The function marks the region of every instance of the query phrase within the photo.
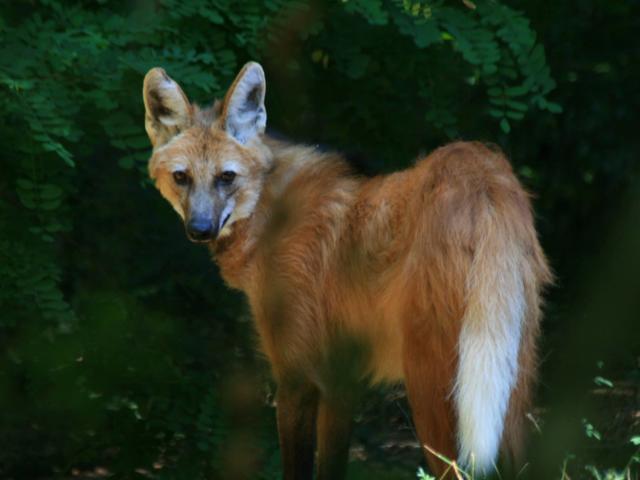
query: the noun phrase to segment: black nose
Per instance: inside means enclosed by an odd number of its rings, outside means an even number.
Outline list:
[[[188,237],[193,241],[201,242],[211,240],[214,235],[214,229],[212,221],[210,219],[198,218],[192,218],[186,225],[186,229]]]

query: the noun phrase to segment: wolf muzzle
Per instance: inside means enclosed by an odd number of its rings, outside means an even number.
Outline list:
[[[217,237],[218,229],[216,224],[209,218],[195,217],[186,222],[185,225],[186,232],[189,239],[194,242],[207,242]]]

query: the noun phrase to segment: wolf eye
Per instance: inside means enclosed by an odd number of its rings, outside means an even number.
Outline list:
[[[236,173],[232,171],[223,171],[219,177],[219,178],[222,183],[228,184],[232,183],[236,176]]]
[[[176,184],[180,185],[181,186],[187,185],[190,181],[190,179],[186,172],[182,171],[176,171],[174,172],[173,173],[173,178]]]

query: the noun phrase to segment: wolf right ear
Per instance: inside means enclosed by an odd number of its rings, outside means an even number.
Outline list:
[[[145,127],[154,148],[163,145],[176,135],[189,126],[191,122],[192,108],[186,96],[178,84],[167,75],[164,69],[157,67],[149,70],[144,79],[143,90],[143,98],[145,106]]]
[[[264,132],[267,118],[264,102],[266,89],[265,73],[259,63],[249,62],[242,69],[237,76],[224,99],[222,110],[222,124],[225,131],[238,142],[244,144],[254,137]]]

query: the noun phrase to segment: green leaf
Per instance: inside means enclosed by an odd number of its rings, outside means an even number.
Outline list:
[[[393,19],[397,26],[400,32],[413,38],[413,40],[417,47],[422,49],[427,47],[432,44],[441,42],[442,38],[440,30],[437,23],[432,19],[428,20],[411,18],[411,16],[403,12],[394,12]]]
[[[432,476],[428,474],[424,471],[422,467],[419,467],[416,476],[418,480],[437,480]]]
[[[592,438],[599,441],[601,440],[601,435],[599,431],[590,423],[587,421],[588,420],[583,418],[582,421],[583,426],[587,437]]]
[[[593,477],[596,480],[604,480],[595,466],[591,465],[586,465],[585,468]]]
[[[210,21],[216,25],[220,25],[224,24],[224,19],[217,10],[209,6],[203,5],[199,11],[200,15]]]
[[[42,198],[47,200],[56,199],[62,196],[63,190],[59,186],[51,184],[45,184],[40,188],[39,194]]]
[[[342,3],[347,12],[356,12],[361,15],[372,25],[386,25],[388,22],[388,14],[383,6],[382,0],[350,0]]]
[[[58,199],[54,200],[46,201],[41,201],[38,205],[38,207],[46,211],[49,211],[57,209],[61,204],[61,201]]]
[[[524,84],[519,86],[509,87],[505,89],[505,94],[508,96],[512,97],[525,95],[529,91],[528,86]]]
[[[484,64],[482,70],[483,68],[483,74],[488,76],[494,74],[498,72],[498,67],[494,64]]]
[[[33,182],[27,179],[23,178],[16,179],[16,183],[18,187],[24,190],[30,190],[34,189],[35,186]]]
[[[506,117],[515,120],[520,120],[524,118],[524,114],[523,112],[511,111],[507,111],[506,113]]]
[[[552,113],[558,114],[563,112],[562,106],[554,102],[547,102],[546,105],[547,110],[548,110]]]
[[[594,383],[597,385],[601,386],[605,386],[609,388],[613,388],[613,383],[609,380],[601,376],[596,376],[594,379]]]
[[[525,112],[528,110],[528,106],[525,103],[509,99],[507,99],[505,103],[510,108],[518,111]]]

